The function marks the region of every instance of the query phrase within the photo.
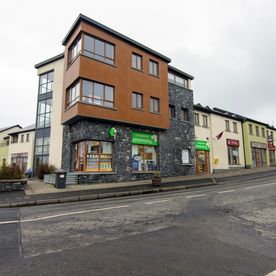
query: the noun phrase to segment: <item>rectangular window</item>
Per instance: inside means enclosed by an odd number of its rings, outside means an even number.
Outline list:
[[[156,147],[152,146],[144,145],[139,145],[133,144],[132,147],[132,170],[135,171],[154,171],[158,169],[157,166],[157,158]]]
[[[234,133],[238,133],[237,127],[237,123],[235,122],[233,122],[233,131]]]
[[[81,101],[83,102],[101,106],[112,108],[114,107],[114,87],[112,86],[107,85],[91,81],[86,80],[82,80],[82,97]]]
[[[225,129],[226,131],[230,131],[230,122],[227,120],[225,120]]]
[[[139,70],[142,70],[142,56],[134,53],[132,53],[132,67]]]
[[[160,75],[159,74],[159,72],[158,63],[154,61],[150,60],[149,63],[149,74],[156,76]]]
[[[53,84],[54,72],[52,71],[53,72],[49,72],[42,75],[40,75],[39,80],[39,94],[43,94],[54,91],[53,90]]]
[[[194,113],[194,122],[196,126],[200,126],[199,118],[199,114],[198,113]]]
[[[110,64],[114,64],[115,62],[115,49],[114,45],[89,35],[85,34],[84,35],[84,49],[83,54],[88,57]]]
[[[112,162],[113,158],[112,147],[112,143],[108,142],[100,141],[83,141],[76,144],[74,148],[74,167],[75,171],[98,172],[112,172]]]
[[[159,99],[158,98],[150,97],[150,112],[159,113],[160,111],[159,103]]]
[[[256,136],[260,136],[259,129],[259,127],[257,126],[255,126]]]
[[[65,106],[69,107],[76,103],[79,99],[80,91],[80,83],[78,80],[78,82],[72,85],[67,91],[67,96],[66,94],[67,98],[66,101],[67,105]]]
[[[169,110],[170,118],[176,118],[176,110],[174,105],[169,105]]]
[[[191,156],[190,156],[191,154],[190,149],[182,149],[182,153],[181,160],[182,164],[190,164],[191,162]]]
[[[78,56],[81,51],[81,46],[82,48],[81,44],[82,44],[81,38],[81,34],[73,43],[69,48],[68,61],[69,64],[73,62],[74,59]]]
[[[249,124],[249,135],[253,135],[253,128],[252,124]]]
[[[24,141],[24,134],[22,134],[21,137],[21,143],[25,142]]]
[[[18,143],[18,135],[14,135],[13,137],[12,135],[12,142],[10,143]]]
[[[234,146],[227,146],[228,150],[228,159],[229,165],[238,165],[239,163],[239,148]]]
[[[266,137],[265,134],[265,128],[262,127],[261,129],[262,131],[262,137],[265,138]]]
[[[170,72],[168,74],[168,79],[169,83],[171,83],[181,87],[188,88],[188,80],[182,77],[176,75]]]
[[[36,141],[35,151],[35,155],[49,155],[50,139],[50,137],[40,137],[42,138],[37,138]]]
[[[188,109],[186,109],[182,108],[181,111],[181,120],[184,121],[189,121],[189,113]]]
[[[27,134],[26,137],[26,142],[29,142],[29,135],[31,134]]]
[[[46,99],[48,100],[39,101],[38,105],[37,120],[37,128],[41,128],[50,127],[51,125],[52,104],[52,99]]]
[[[143,95],[139,93],[133,92],[132,95],[132,108],[141,109],[142,109],[143,105]]]
[[[205,127],[208,127],[208,117],[206,115],[202,115],[203,125],[201,126]]]

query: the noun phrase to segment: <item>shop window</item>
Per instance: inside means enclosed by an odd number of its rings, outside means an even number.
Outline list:
[[[156,171],[157,169],[157,156],[156,149],[154,146],[142,145],[132,145],[132,170],[135,171]]]
[[[98,141],[83,141],[76,144],[74,148],[74,167],[75,171],[92,172],[112,172],[112,143],[108,142]]]
[[[228,161],[229,165],[238,165],[239,163],[239,148],[234,146],[227,146],[228,150]]]

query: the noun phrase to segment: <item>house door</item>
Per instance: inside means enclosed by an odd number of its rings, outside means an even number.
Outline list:
[[[209,173],[209,151],[196,150],[196,173],[199,174],[205,173]]]

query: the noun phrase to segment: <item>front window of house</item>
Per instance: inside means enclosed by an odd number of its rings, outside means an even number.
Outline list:
[[[158,66],[159,67],[157,62],[150,60],[149,63],[149,74],[154,76],[158,76],[159,74],[159,70]]]
[[[112,172],[113,168],[112,164],[113,156],[113,147],[111,142],[99,141],[92,140],[83,141],[79,142],[74,145],[74,170],[82,172]]]

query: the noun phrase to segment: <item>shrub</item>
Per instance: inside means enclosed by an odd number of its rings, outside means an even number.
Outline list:
[[[23,173],[22,173],[21,169],[17,166],[12,166],[14,165],[6,166],[4,163],[0,169],[0,179],[18,179],[22,178]]]
[[[44,174],[50,174],[55,172],[56,171],[56,167],[53,165],[44,164],[40,164],[36,169],[36,175],[37,175],[39,179],[43,180],[44,176]]]

